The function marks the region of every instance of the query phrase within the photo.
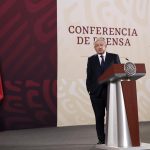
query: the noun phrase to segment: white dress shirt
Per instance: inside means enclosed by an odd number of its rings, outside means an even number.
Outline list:
[[[98,54],[98,56],[100,64],[101,66],[102,57],[101,59],[101,54]],[[102,55],[104,59],[104,62],[106,57],[106,52],[105,51]]]

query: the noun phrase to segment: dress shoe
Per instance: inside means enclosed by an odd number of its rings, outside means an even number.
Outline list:
[[[105,144],[105,141],[103,140],[99,140],[97,144]]]

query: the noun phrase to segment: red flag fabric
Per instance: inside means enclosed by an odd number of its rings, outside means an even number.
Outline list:
[[[0,75],[0,100],[1,102],[4,96],[3,92],[2,81],[2,80]]]

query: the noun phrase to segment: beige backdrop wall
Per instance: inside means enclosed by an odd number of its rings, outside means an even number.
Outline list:
[[[121,58],[121,62],[125,64],[125,59],[122,57],[127,57],[131,61],[137,63],[145,63],[147,72],[146,76],[137,81],[137,92],[138,99],[139,117],[140,121],[150,121],[150,108],[149,110],[150,102],[150,58],[149,60],[150,52],[150,0],[81,0],[57,0],[58,30],[58,126],[80,125],[91,124],[95,124],[94,116],[89,97],[86,88],[85,84],[86,78],[86,73],[87,57],[96,53],[93,49],[93,37],[99,37],[104,36],[105,38],[109,38],[109,46],[107,47],[107,51],[119,54]],[[115,39],[123,39],[123,42],[119,44],[119,43],[113,45],[112,41],[113,37]],[[115,35],[114,28],[123,30],[124,28],[124,33],[119,35]],[[94,29],[87,32],[88,33],[83,33],[80,28],[87,28],[87,25],[91,30],[91,26]],[[103,33],[101,29],[110,30]],[[86,42],[82,39],[88,37]],[[100,30],[95,33],[95,28]]]

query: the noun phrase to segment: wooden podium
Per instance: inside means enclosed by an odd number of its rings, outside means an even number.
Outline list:
[[[149,144],[147,147],[141,143],[140,144],[139,129],[138,112],[137,105],[136,80],[142,77],[146,74],[145,65],[143,64],[134,64],[136,68],[136,72],[135,74],[130,76],[126,73],[124,69],[125,65],[123,64],[113,64],[112,66],[105,71],[103,75],[100,76],[98,80],[99,84],[103,83],[108,82],[108,86],[107,105],[106,126],[106,131],[105,144],[95,146],[98,148],[103,149],[119,150],[130,149],[146,149],[149,145],[149,150],[150,148]]]

